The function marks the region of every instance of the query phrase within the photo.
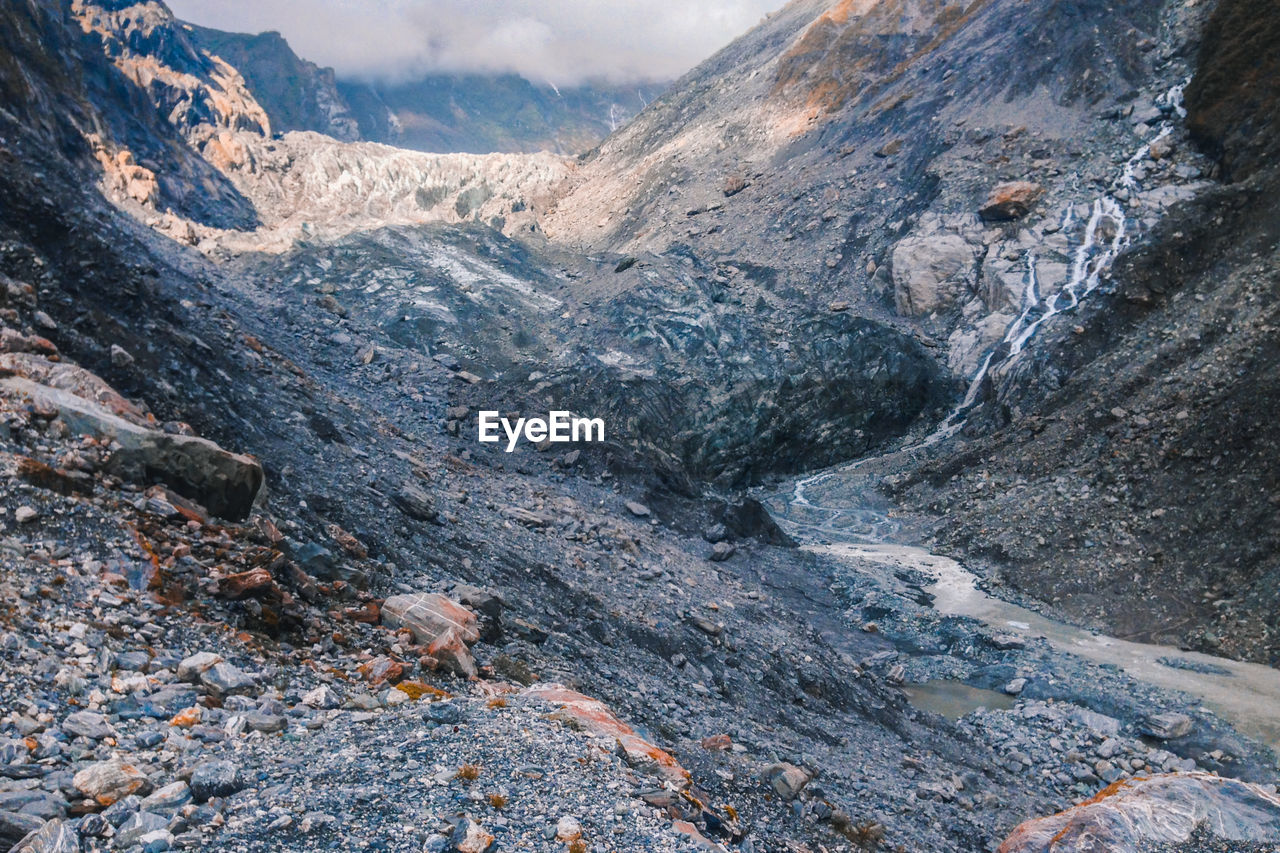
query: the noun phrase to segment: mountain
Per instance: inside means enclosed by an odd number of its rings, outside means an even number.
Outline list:
[[[362,138],[358,122],[339,90],[334,72],[298,57],[279,33],[267,32],[255,35],[235,34],[187,24],[181,26],[201,49],[224,60],[242,74],[247,87],[270,118],[274,132],[313,131],[344,141],[356,141]]]
[[[586,155],[409,151],[365,138],[361,103],[277,38],[218,34],[181,24],[160,2],[11,0],[0,11],[0,674],[0,842],[26,852],[113,848],[491,850],[499,848],[740,851],[825,849],[1206,851],[1273,847],[1280,819],[1276,795],[1275,396],[1277,33],[1267,0],[873,2],[795,0],[687,75]],[[606,421],[605,440],[564,447],[535,437],[512,450],[477,440],[481,411],[517,419],[561,409]],[[568,119],[516,126],[487,108],[526,84],[471,80],[449,91],[450,137],[540,134]]]
[[[381,83],[336,78],[334,72],[298,57],[278,33],[240,34],[183,24],[192,41],[210,54],[222,58],[242,74],[246,85],[270,117],[275,132],[314,131],[348,142],[362,140],[427,152],[506,153],[546,151],[573,156],[587,151],[655,98],[664,86],[650,83],[629,84],[587,83],[564,88],[535,84],[516,74],[434,73],[399,82]]]
[[[472,153],[548,151],[569,156],[585,153],[626,122],[664,89],[663,84],[635,84],[588,83],[560,88],[547,84],[537,85],[515,74],[449,74],[439,73],[404,82],[385,84],[340,81],[339,89],[358,120],[362,138],[427,152],[467,152]]]

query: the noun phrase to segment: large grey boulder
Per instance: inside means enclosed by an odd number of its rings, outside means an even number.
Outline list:
[[[264,480],[262,467],[252,458],[226,451],[213,442],[199,437],[171,434],[141,426],[116,415],[96,403],[67,391],[45,385],[17,376],[0,378],[0,392],[24,397],[45,408],[57,410],[58,415],[74,433],[94,435],[114,440],[119,446],[112,455],[108,467],[111,472],[131,481],[143,483],[159,481],[202,505],[212,514],[234,520],[247,518]]]
[[[892,250],[892,263],[896,310],[904,316],[924,316],[950,307],[975,286],[977,256],[975,247],[958,235],[950,234],[905,237]]]

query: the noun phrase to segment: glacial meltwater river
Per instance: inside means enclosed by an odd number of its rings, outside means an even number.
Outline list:
[[[893,544],[902,537],[897,522],[873,499],[872,479],[859,469],[894,458],[900,462],[942,447],[958,433],[976,402],[985,378],[1000,365],[1015,358],[1030,346],[1037,331],[1054,317],[1075,310],[1099,288],[1112,262],[1129,245],[1132,234],[1125,207],[1117,198],[1140,190],[1136,166],[1148,153],[1151,142],[1174,132],[1170,119],[1128,159],[1113,183],[1117,194],[1105,193],[1092,201],[1083,217],[1071,206],[1063,214],[1059,229],[1074,235],[1072,261],[1066,281],[1050,293],[1042,293],[1035,252],[1027,252],[1023,305],[998,346],[989,351],[954,410],[927,437],[885,455],[838,466],[796,481],[790,491],[764,498],[772,514],[806,549],[850,561],[857,569],[877,563],[889,571],[914,568],[934,579],[926,591],[934,597],[932,605],[941,614],[974,618],[1004,633],[1043,638],[1059,650],[1099,664],[1114,664],[1134,679],[1194,696],[1241,732],[1267,744],[1280,756],[1280,670],[1157,645],[1131,642],[1090,632],[989,595],[979,588],[974,575],[956,561],[908,544]],[[1184,115],[1181,84],[1171,88],[1160,100],[1181,120]]]

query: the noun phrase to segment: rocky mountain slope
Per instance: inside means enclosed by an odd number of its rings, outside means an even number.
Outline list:
[[[158,4],[16,2],[4,10],[0,152],[0,586],[0,839],[26,851],[377,848],[390,850],[831,849],[1078,850],[1119,824],[1114,850],[1274,847],[1276,762],[1270,747],[1237,733],[1204,702],[1062,652],[1044,639],[937,612],[922,572],[798,549],[738,486],[934,436],[934,442],[867,463],[924,530],[983,555],[1052,611],[1120,624],[1157,593],[1246,577],[1245,596],[1208,603],[1244,642],[1219,647],[1246,655],[1266,647],[1267,545],[1222,525],[1269,521],[1273,181],[1254,132],[1274,66],[1223,37],[1250,0],[1195,4],[791,4],[689,76],[579,167],[555,156],[431,155],[277,129],[242,72],[203,47]],[[533,411],[559,405],[609,416],[607,443],[506,453],[473,440],[477,408]],[[1097,552],[1143,577],[1098,609]],[[1187,116],[1203,151],[1186,135],[1177,88],[1189,77]],[[1168,649],[1168,668],[1207,666]],[[945,418],[973,377],[968,409]]]

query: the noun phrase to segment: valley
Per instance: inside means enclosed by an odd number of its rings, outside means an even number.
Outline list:
[[[0,849],[40,853],[94,850],[697,851],[1273,851],[1280,848],[1276,425],[1277,179],[1274,142],[1280,37],[1266,2],[840,2],[793,0],[675,83],[579,157],[589,105],[535,127],[536,153],[466,113],[435,154],[371,132],[357,96],[277,40],[191,28],[157,2],[10,0],[0,38],[0,802]],[[604,425],[601,441],[552,441],[556,414]],[[455,82],[480,104],[507,83]]]

